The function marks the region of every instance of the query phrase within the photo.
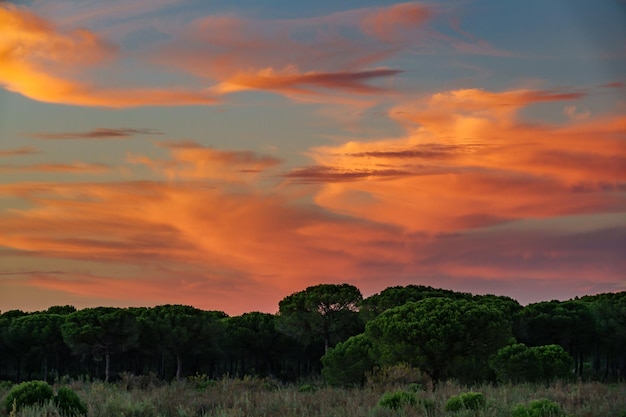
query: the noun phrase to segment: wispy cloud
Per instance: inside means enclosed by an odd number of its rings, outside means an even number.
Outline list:
[[[0,149],[0,157],[6,157],[23,156],[37,154],[40,152],[38,150],[32,147],[19,147],[21,148],[11,149]]]
[[[111,168],[104,164],[93,164],[78,162],[72,163],[51,163],[28,165],[0,165],[0,172],[12,173],[13,172],[30,172],[53,173],[84,173],[98,174],[108,172]]]
[[[312,94],[320,93],[319,89],[326,90],[342,90],[357,94],[370,94],[376,92],[381,93],[386,91],[379,87],[375,87],[365,84],[366,81],[373,79],[393,76],[401,73],[403,71],[388,69],[380,69],[365,71],[315,73],[317,72],[299,73],[295,67],[291,67],[282,72],[276,72],[270,68],[261,70],[256,73],[239,73],[214,87],[214,91],[221,93],[226,93],[250,89],[255,89],[282,92],[291,94],[296,93]]]
[[[251,179],[257,174],[280,164],[281,160],[277,158],[248,151],[224,151],[202,146],[197,143],[188,141],[180,142],[165,141],[159,145],[170,150],[171,159],[155,159],[139,155],[129,155],[128,162],[147,166],[171,179],[205,179],[235,181],[243,181]]]
[[[97,128],[92,130],[83,132],[43,132],[27,134],[28,136],[39,139],[52,140],[59,140],[92,139],[126,139],[138,135],[160,135],[164,133],[156,129],[140,128]]]

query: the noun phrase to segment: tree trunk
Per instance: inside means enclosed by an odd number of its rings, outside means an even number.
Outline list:
[[[105,354],[105,383],[107,383],[109,382],[110,370],[110,353],[107,351]]]
[[[43,361],[43,380],[46,381],[47,381],[48,375],[48,365],[47,358],[48,357],[44,356]]]
[[[177,365],[176,375],[176,379],[179,380],[181,379],[182,369],[182,359],[179,353],[176,353]]]

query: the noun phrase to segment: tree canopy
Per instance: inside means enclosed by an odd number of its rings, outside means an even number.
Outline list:
[[[164,380],[198,374],[214,378],[222,376],[271,376],[286,380],[322,375],[329,385],[360,385],[368,374],[395,364],[404,364],[431,376],[433,383],[450,377],[464,383],[480,381],[545,381],[577,375],[602,380],[626,379],[626,292],[603,294],[564,301],[547,301],[523,306],[509,297],[490,295],[474,295],[416,285],[389,288],[364,299],[359,289],[349,284],[321,284],[293,293],[280,301],[277,314],[254,312],[231,317],[220,311],[208,311],[181,305],[132,308],[101,307],[78,310],[71,306],[54,306],[40,312],[8,311],[0,314],[0,378],[9,380],[42,379],[52,381],[62,375],[77,376],[115,380],[125,371],[138,375],[153,373]]]

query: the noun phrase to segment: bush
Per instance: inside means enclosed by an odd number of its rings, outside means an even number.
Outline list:
[[[465,392],[467,393],[462,393],[457,396],[454,396],[449,399],[446,404],[445,409],[447,411],[457,412],[463,409],[474,410],[479,410],[485,408],[485,399],[482,393],[474,392]]]
[[[389,408],[395,410],[402,408],[407,405],[414,406],[417,404],[417,400],[414,394],[404,391],[396,391],[383,394],[383,395],[379,401],[379,406]]]
[[[28,381],[15,386],[10,390],[4,403],[7,414],[8,413],[12,412],[14,402],[17,410],[29,405],[42,404],[53,398],[53,392],[51,386],[44,381]]]
[[[436,404],[435,400],[427,398],[420,398],[419,403],[423,408],[426,412],[434,411]]]
[[[317,387],[311,384],[303,384],[299,386],[298,391],[299,392],[303,393],[310,392],[315,392],[317,391]]]
[[[562,413],[559,405],[547,399],[540,399],[529,402],[531,403],[527,406],[520,404],[513,409],[512,416],[515,417],[557,417],[562,415]]]
[[[572,377],[574,364],[573,360],[561,346],[555,345],[536,346],[530,348],[520,343],[507,346],[501,349],[494,355],[490,359],[490,366],[496,374],[498,380],[505,382],[511,382],[515,383],[524,382],[548,382],[557,379],[567,379]]]
[[[136,402],[128,401],[117,401],[113,399],[104,404],[103,410],[103,415],[109,416],[132,417],[158,417],[159,414],[154,405],[147,401]]]
[[[415,393],[423,391],[426,391],[426,389],[422,384],[418,383],[412,383],[407,386],[407,391]]]
[[[85,405],[74,391],[67,387],[60,387],[54,399],[54,403],[64,416],[68,416],[87,415],[87,409]]]
[[[8,390],[12,388],[14,384],[10,381],[3,380],[1,381],[0,382],[0,390]]]

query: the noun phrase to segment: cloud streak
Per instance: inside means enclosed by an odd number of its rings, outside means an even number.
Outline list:
[[[43,132],[28,134],[28,136],[39,139],[50,140],[68,140],[91,139],[126,139],[138,135],[160,135],[164,133],[156,129],[140,128],[97,128],[92,130],[83,132]]]
[[[40,153],[39,152],[38,150],[32,147],[19,147],[21,148],[11,149],[0,149],[0,157],[5,157],[26,156],[36,154]]]
[[[10,173],[21,172],[59,173],[70,173],[93,174],[99,174],[109,172],[111,168],[104,164],[91,164],[79,162],[75,162],[73,163],[51,163],[28,165],[4,165],[0,164],[0,172]]]

